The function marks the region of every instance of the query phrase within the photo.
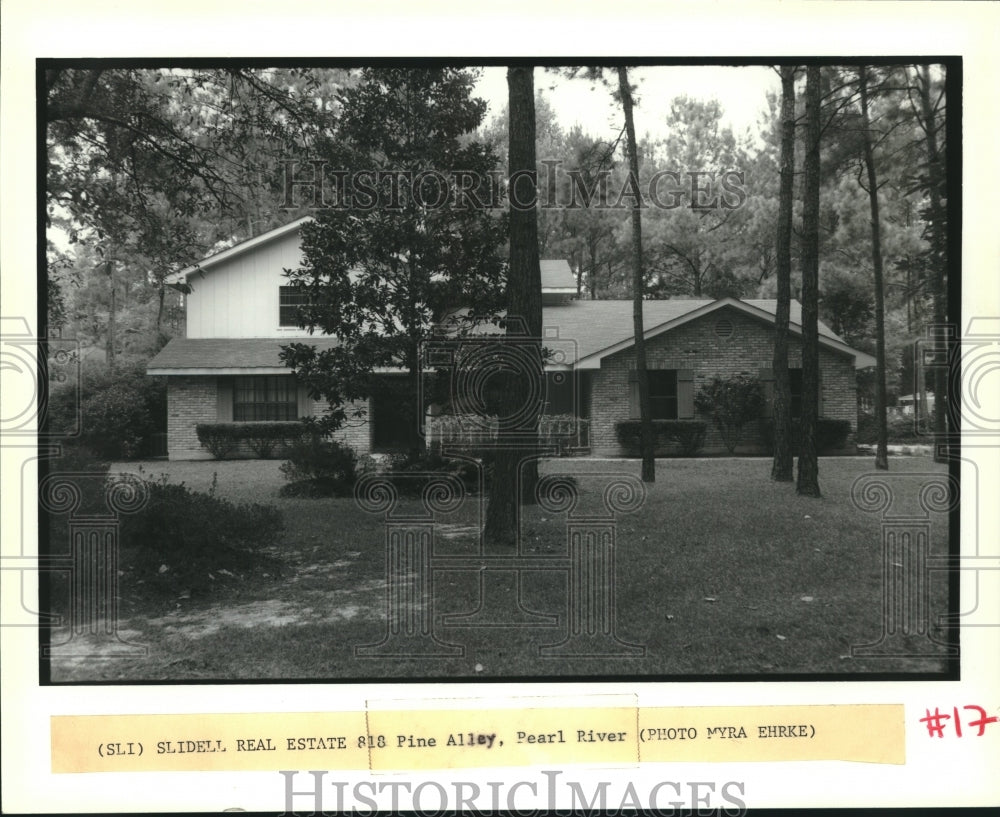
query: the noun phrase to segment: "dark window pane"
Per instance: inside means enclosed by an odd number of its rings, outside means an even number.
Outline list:
[[[650,370],[648,373],[649,379],[650,393],[651,397],[676,398],[677,394],[677,387],[676,370]]]
[[[279,325],[283,327],[296,327],[300,325],[298,315],[299,307],[308,304],[308,293],[296,287],[282,286],[279,289]]]
[[[236,378],[233,393],[233,419],[237,422],[288,420],[297,419],[298,412],[297,399],[297,388],[293,378],[286,376],[249,376]]]
[[[677,380],[677,370],[662,370],[649,370],[650,411],[652,419],[677,419],[678,413]]]
[[[790,393],[790,415],[793,419],[801,417],[802,401],[802,369],[789,369]]]

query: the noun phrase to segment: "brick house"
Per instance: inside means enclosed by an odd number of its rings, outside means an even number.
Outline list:
[[[282,344],[307,341],[321,347],[336,344],[335,337],[308,337],[296,324],[294,294],[281,272],[301,263],[299,227],[308,219],[301,219],[222,251],[170,277],[167,282],[185,295],[186,336],[173,339],[148,363],[147,374],[166,377],[168,408],[167,443],[169,459],[205,459],[211,456],[197,440],[197,423],[289,420],[322,413],[325,404],[313,401],[278,358]],[[575,415],[589,422],[589,451],[598,457],[622,454],[614,427],[620,420],[638,417],[637,387],[634,381],[631,301],[577,301],[575,280],[566,261],[543,260],[543,321],[547,346],[559,346],[561,353],[547,364],[546,414]],[[723,299],[646,301],[643,309],[654,416],[663,419],[695,418],[694,393],[712,377],[744,373],[758,376],[769,388],[775,301]],[[853,431],[857,421],[855,369],[874,365],[873,357],[852,348],[820,324],[821,416],[850,421]],[[363,454],[386,449],[391,407],[368,400],[366,419],[351,421],[335,435]],[[799,304],[792,302],[789,353],[794,409],[800,374],[801,356]],[[760,431],[748,428],[740,452],[761,451]],[[723,451],[718,432],[709,424],[705,453]]]

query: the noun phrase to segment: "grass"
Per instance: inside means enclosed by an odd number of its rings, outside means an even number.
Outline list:
[[[146,659],[54,660],[52,680],[323,679],[582,677],[718,675],[853,674],[944,671],[941,660],[850,658],[851,646],[876,642],[882,630],[881,528],[878,515],[861,512],[849,499],[854,479],[872,470],[871,459],[822,458],[820,469],[822,499],[798,497],[792,485],[771,483],[769,459],[661,460],[641,510],[618,518],[616,532],[616,632],[622,641],[646,647],[643,657],[557,658],[541,655],[539,647],[560,641],[566,630],[567,580],[564,571],[525,571],[519,591],[524,608],[559,618],[559,627],[444,627],[441,616],[474,611],[479,603],[478,561],[469,569],[435,570],[432,611],[438,638],[465,648],[458,657],[357,658],[355,646],[380,642],[386,630],[385,531],[381,519],[363,512],[349,499],[279,499],[277,464],[253,462],[169,463],[170,476],[196,488],[217,472],[220,497],[271,502],[284,511],[285,531],[273,551],[283,562],[281,571],[226,583],[199,597],[161,600],[125,583],[121,588],[123,637],[151,647]],[[566,517],[531,506],[521,520],[524,556],[566,554]],[[475,556],[480,505],[476,498],[441,519],[435,554]],[[600,497],[595,491],[609,471],[638,474],[638,462],[562,460],[547,464],[546,470],[590,470],[593,476],[578,475],[584,509]],[[944,473],[927,457],[893,458],[890,475]],[[931,622],[947,610],[947,589],[942,574],[931,574]],[[932,514],[932,552],[946,553],[948,530],[946,514]],[[494,573],[491,591],[514,598],[513,573]],[[920,478],[909,481],[899,500],[915,504]],[[401,508],[417,509],[416,500],[403,500]]]

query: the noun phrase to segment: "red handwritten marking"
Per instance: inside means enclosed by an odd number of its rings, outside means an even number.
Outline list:
[[[936,706],[932,714],[929,709],[925,709],[925,716],[919,720],[926,725],[929,737],[943,738],[946,722],[951,720],[957,737],[963,737],[962,722],[959,713],[959,707],[954,706],[951,714],[942,713]],[[985,727],[989,724],[998,722],[998,716],[987,716],[985,708],[975,705],[964,705],[962,709],[978,712],[979,718],[966,722],[965,726],[978,728],[975,737],[982,737],[985,732]]]

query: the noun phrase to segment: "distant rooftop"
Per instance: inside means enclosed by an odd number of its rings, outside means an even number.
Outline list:
[[[557,292],[568,294],[576,294],[576,280],[568,262],[564,259],[544,259],[540,261],[542,291]]]

